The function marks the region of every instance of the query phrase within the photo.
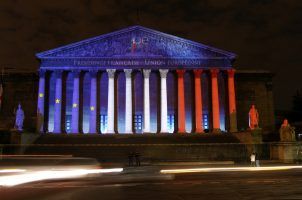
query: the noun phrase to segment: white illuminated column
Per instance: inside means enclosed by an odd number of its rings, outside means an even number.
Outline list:
[[[55,98],[54,115],[54,128],[53,132],[56,133],[61,133],[62,129],[61,124],[62,115],[61,117],[62,99],[62,71],[55,71],[56,78],[55,93]]]
[[[91,83],[90,92],[90,107],[89,124],[89,133],[97,133],[96,123],[97,115],[97,79],[97,72],[95,71],[91,71],[90,74],[90,85]]]
[[[44,112],[45,94],[45,71],[40,70],[39,75],[39,85],[38,98],[37,115],[37,132],[44,132]]]
[[[149,83],[149,79],[151,70],[149,69],[145,69],[143,70],[144,78],[144,118],[143,116],[144,124],[144,128],[143,132],[146,133],[150,133],[150,100]]]
[[[126,83],[125,106],[125,132],[128,133],[132,133],[132,98],[132,83],[131,76],[132,70],[130,69],[126,69],[124,70],[126,79]]]
[[[71,128],[71,132],[74,133],[79,133],[79,93],[80,87],[79,80],[80,72],[78,71],[74,71],[73,74],[73,91],[72,108],[72,115]]]
[[[167,124],[167,86],[166,79],[167,77],[168,69],[160,69],[159,72],[160,72],[161,82],[161,127],[161,133],[168,133]]]
[[[115,133],[114,130],[114,81],[115,69],[107,69],[108,77],[108,102],[107,119],[107,133]]]

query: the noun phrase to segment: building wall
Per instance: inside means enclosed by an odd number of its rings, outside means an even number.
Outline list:
[[[235,77],[236,87],[237,116],[238,130],[240,131],[248,129],[248,113],[250,108],[252,104],[254,104],[259,114],[259,126],[267,133],[274,131],[274,104],[273,99],[272,80],[273,76],[272,73],[265,71],[238,71]]]
[[[35,131],[36,115],[37,94],[38,86],[38,77],[36,73],[8,73],[10,74],[5,74],[3,78],[4,82],[3,94],[3,98],[2,108],[0,112],[0,128],[5,129],[10,129],[14,127],[15,115],[15,111],[19,103],[20,103],[25,114],[24,124],[24,128],[30,131]]]
[[[246,130],[248,127],[248,112],[251,104],[255,104],[260,116],[260,127],[269,132],[274,130],[274,114],[272,86],[272,74],[268,72],[258,71],[238,71],[235,77],[237,108],[237,112],[238,130]],[[4,87],[3,108],[0,112],[0,128],[5,129],[13,128],[15,116],[14,115],[14,111],[17,107],[18,103],[20,102],[25,113],[24,128],[29,131],[35,131],[37,95],[38,85],[38,75],[35,73],[11,73],[4,76]],[[203,100],[204,106],[206,106],[207,102]]]

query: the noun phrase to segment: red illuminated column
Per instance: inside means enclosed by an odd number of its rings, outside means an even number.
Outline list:
[[[185,115],[185,106],[184,89],[184,76],[185,70],[176,70],[178,79],[178,133],[185,133],[185,120],[186,122]]]
[[[213,133],[221,132],[220,131],[220,118],[219,103],[218,86],[218,76],[219,70],[217,69],[212,69],[210,70],[211,74],[212,92],[212,106],[213,124]]]
[[[229,106],[229,110],[230,128],[229,132],[237,132],[237,125],[236,108],[236,104],[235,91],[234,78],[235,70],[233,69],[229,69],[231,70],[227,70],[228,74],[228,94]]]
[[[195,90],[195,133],[202,133],[204,132],[202,123],[203,119],[202,114],[202,93],[201,82],[201,78],[202,70],[194,70],[194,74]]]

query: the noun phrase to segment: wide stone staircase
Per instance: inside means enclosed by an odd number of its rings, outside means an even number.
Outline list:
[[[239,142],[237,138],[230,134],[204,134],[200,135],[194,134],[181,135],[177,134],[141,134],[125,135],[119,134],[113,135],[81,134],[41,134],[32,145],[27,145],[25,154],[54,155],[71,155],[77,157],[89,157],[96,158],[102,162],[112,162],[127,163],[129,154],[138,153],[142,161],[146,163],[155,162],[163,162],[167,161],[171,162],[186,161],[194,162],[209,161],[231,161],[240,162],[248,159],[248,150],[246,145]]]

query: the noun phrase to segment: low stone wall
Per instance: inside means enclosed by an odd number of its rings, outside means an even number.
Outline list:
[[[285,163],[302,163],[302,143],[300,142],[280,142],[276,143],[272,143],[271,145],[270,152],[271,156],[269,156],[273,159],[279,160]]]

